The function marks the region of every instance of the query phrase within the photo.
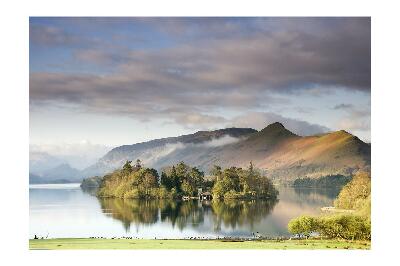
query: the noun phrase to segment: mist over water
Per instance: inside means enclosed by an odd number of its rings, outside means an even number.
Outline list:
[[[302,214],[319,214],[321,207],[331,205],[338,192],[327,189],[318,189],[279,187],[280,194],[277,201],[258,200],[254,201],[241,201],[237,200],[216,202],[148,200],[99,199],[90,192],[83,192],[78,184],[59,185],[30,185],[30,239],[35,235],[52,238],[61,237],[116,237],[129,236],[143,238],[219,237],[230,236],[251,237],[253,232],[265,236],[288,236],[287,224],[290,219]]]

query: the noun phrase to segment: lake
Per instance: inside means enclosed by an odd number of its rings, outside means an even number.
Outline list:
[[[287,229],[287,223],[293,218],[302,214],[318,214],[322,206],[331,206],[339,191],[338,189],[322,189],[279,187],[279,195],[277,201],[258,200],[254,201],[241,201],[237,200],[221,202],[214,202],[153,200],[149,201],[141,200],[101,199],[93,196],[93,192],[86,192],[81,189],[78,184],[56,184],[52,185],[30,185],[29,194],[30,204],[29,211],[30,239],[35,235],[52,238],[63,237],[118,237],[127,236],[152,239],[156,238],[215,237],[233,236],[238,237],[251,237],[253,232],[263,236],[289,236]]]

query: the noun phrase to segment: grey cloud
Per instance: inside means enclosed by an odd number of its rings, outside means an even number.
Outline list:
[[[80,37],[69,33],[65,31],[61,28],[52,26],[47,26],[32,24],[30,24],[29,35],[30,33],[30,41],[35,44],[46,46],[59,46],[74,45],[80,42]]]
[[[116,46],[115,49],[104,49],[105,45],[96,45],[94,49],[89,44],[74,51],[75,59],[84,64],[113,65],[113,71],[106,74],[30,73],[30,99],[32,107],[43,104],[72,104],[92,112],[128,115],[144,120],[151,116],[163,117],[188,126],[195,124],[209,125],[228,122],[223,117],[212,115],[215,110],[222,109],[246,110],[276,104],[282,104],[285,100],[276,96],[291,93],[314,93],[317,85],[320,94],[341,87],[353,90],[370,91],[370,18],[348,18],[256,19],[250,23],[240,23],[233,18],[221,24],[219,19],[145,19],[133,19],[149,25],[158,24],[159,31],[176,29],[178,35],[188,35],[192,41],[180,42],[177,38],[177,46],[148,50],[132,50]],[[34,25],[31,29],[31,41],[45,45],[62,45],[82,42],[61,29],[51,28],[38,28]],[[92,28],[98,23],[107,24],[107,20],[99,18],[98,20],[82,19],[74,23],[83,22]],[[305,133],[315,132],[322,128],[305,129],[305,125],[293,124],[298,126],[299,131]],[[124,18],[115,22],[120,23],[131,20]]]
[[[175,81],[167,76],[163,77],[161,81],[152,80],[150,76],[147,80],[144,76],[149,75],[144,72],[137,72],[131,76],[117,75],[106,76],[90,75],[78,75],[54,73],[31,73],[30,78],[30,92],[31,108],[46,104],[74,104],[94,113],[118,114],[143,119],[154,116],[165,118],[187,126],[216,124],[225,121],[224,117],[207,114],[217,108],[228,108],[242,109],[260,106],[263,102],[274,103],[285,102],[270,96],[261,94],[217,91],[209,91],[191,87],[189,83],[183,88],[172,85]],[[171,87],[164,87],[165,84],[171,84]]]
[[[170,19],[165,20],[159,20],[159,27],[169,29],[171,24],[174,29],[186,28],[178,31],[188,32],[194,29],[195,34],[205,37],[200,33],[205,33],[207,37],[203,39],[196,39],[196,44],[190,43],[195,48],[191,54],[198,55],[197,61],[202,60],[207,62],[203,72],[197,72],[200,77],[233,85],[245,84],[249,87],[258,86],[270,89],[300,89],[318,84],[329,86],[340,86],[370,91],[370,18],[273,18],[265,19],[259,18],[257,23],[248,23],[243,25],[235,20],[221,21],[216,18],[204,20],[198,19]],[[225,29],[226,24],[235,25],[230,27],[229,34],[216,39],[211,37],[215,35],[221,36],[219,29]],[[180,51],[172,51],[168,54],[178,59],[185,54]],[[178,49],[186,50],[185,46]],[[185,60],[185,62],[194,62],[191,60]],[[189,57],[185,59],[193,59]]]
[[[351,104],[338,104],[340,105],[336,105],[332,108],[335,110],[344,109],[352,109],[354,106]]]

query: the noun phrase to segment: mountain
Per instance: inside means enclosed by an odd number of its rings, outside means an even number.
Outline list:
[[[53,168],[45,170],[41,174],[37,174],[33,172],[29,172],[29,184],[52,183],[67,183],[80,182],[82,181],[81,172],[67,164],[63,163]]]
[[[42,176],[43,177],[47,179],[68,179],[72,181],[81,179],[80,176],[80,171],[76,169],[71,167],[70,165],[65,163],[66,164],[61,164],[51,169],[45,170]]]
[[[194,163],[198,159],[198,155],[210,153],[215,147],[228,145],[246,138],[257,131],[250,128],[229,128],[211,131],[200,131],[193,134],[184,135],[177,137],[173,137],[158,139],[131,145],[125,145],[112,149],[95,164],[83,170],[83,177],[87,177],[104,174],[120,167],[124,164],[126,160],[133,160],[140,159],[146,165],[159,169],[164,166],[167,166],[178,161],[192,162],[196,165],[201,161]]]
[[[45,152],[35,151],[30,150],[29,155],[29,167],[30,171],[36,173],[34,174],[40,175],[45,171],[52,168],[57,167],[58,165],[66,163],[65,160],[63,160],[55,156],[49,154]]]
[[[224,167],[233,166],[246,167],[251,160],[255,166],[265,170],[266,175],[272,178],[283,181],[292,181],[297,178],[306,177],[314,178],[333,174],[350,175],[359,170],[370,171],[370,146],[351,134],[343,130],[329,133],[311,136],[299,136],[289,131],[280,123],[276,122],[259,131],[248,128],[231,128],[212,131],[202,131],[192,134],[169,138],[159,139],[131,145],[126,145],[115,148],[102,157],[97,163],[86,169],[82,173],[84,177],[104,174],[121,167],[126,160],[133,160],[140,159],[146,166],[153,167],[157,169],[183,161],[188,164],[198,166],[203,170],[208,171],[215,163]]]
[[[32,173],[29,173],[29,184],[36,184],[45,183],[40,176],[37,175]]]

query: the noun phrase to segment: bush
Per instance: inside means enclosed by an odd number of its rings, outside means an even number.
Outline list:
[[[371,240],[371,231],[370,220],[358,215],[336,215],[334,216],[317,217],[305,216],[301,216],[290,221],[288,225],[288,229],[290,233],[306,237],[308,238],[311,234],[316,233],[323,237],[330,238],[337,238],[349,240]]]
[[[288,229],[290,233],[299,235],[300,236],[305,236],[306,238],[310,237],[311,234],[314,233],[318,232],[318,227],[319,223],[318,222],[318,218],[313,217],[309,216],[301,216],[291,220],[288,225]]]
[[[356,215],[338,215],[336,216],[332,216],[322,217],[319,221],[318,231],[320,235],[329,238],[340,238],[350,240],[371,240],[371,231],[370,220],[360,216]]]

